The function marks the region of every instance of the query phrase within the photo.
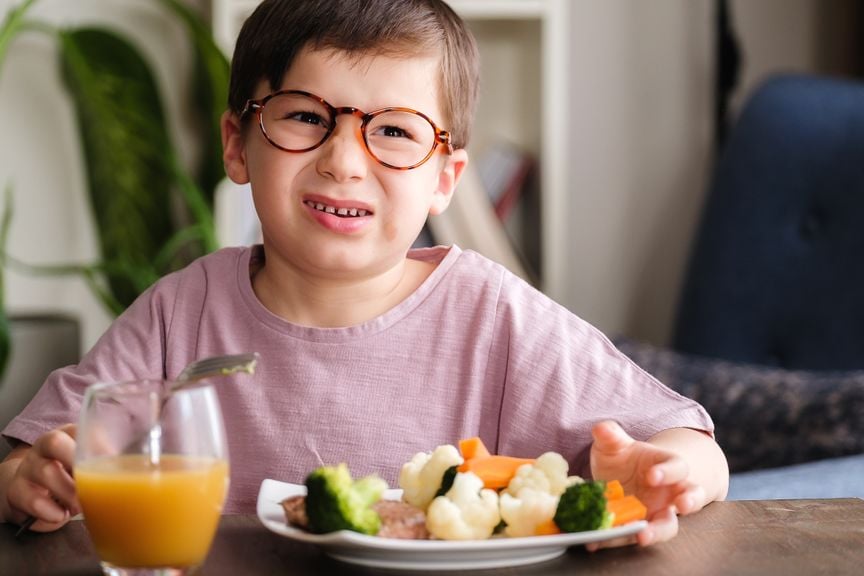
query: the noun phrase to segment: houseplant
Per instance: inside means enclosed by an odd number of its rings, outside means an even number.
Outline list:
[[[104,305],[114,314],[120,313],[148,286],[161,276],[216,248],[212,211],[214,186],[223,178],[218,120],[227,100],[228,61],[215,44],[208,27],[199,16],[179,0],[154,0],[182,25],[190,41],[195,58],[192,102],[186,109],[197,118],[201,162],[193,171],[182,165],[171,138],[160,90],[147,60],[133,43],[111,28],[93,26],[61,28],[28,17],[28,11],[38,0],[25,0],[9,10],[0,28],[0,71],[14,41],[22,33],[48,34],[57,46],[64,87],[74,107],[83,153],[89,203],[97,233],[101,256],[99,262],[33,266],[15,259],[2,247],[2,263],[36,274],[76,274],[82,276]],[[3,350],[5,314],[0,313],[0,356]]]

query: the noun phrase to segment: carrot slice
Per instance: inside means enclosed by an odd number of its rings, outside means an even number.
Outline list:
[[[490,456],[490,453],[483,442],[479,437],[473,437],[460,440],[459,443],[459,450],[464,460],[468,460],[476,458],[486,457]]]
[[[646,518],[647,514],[647,509],[644,504],[633,495],[627,495],[616,499],[607,500],[607,510],[614,514],[613,526],[618,526]]]
[[[604,494],[608,501],[609,500],[620,498],[624,496],[624,490],[622,484],[617,480],[607,481]]]
[[[561,532],[560,528],[555,524],[554,519],[551,518],[539,524],[535,529],[535,534],[539,536],[545,535],[549,535],[560,534]]]
[[[498,489],[506,487],[520,466],[533,463],[535,459],[529,459],[498,455],[493,455],[479,458],[466,459],[464,463],[457,468],[458,472],[473,472],[483,480],[485,488]]]

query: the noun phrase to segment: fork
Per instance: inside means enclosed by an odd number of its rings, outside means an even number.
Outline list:
[[[157,464],[161,456],[161,445],[160,441],[162,429],[159,421],[161,412],[166,403],[173,393],[190,385],[195,382],[209,377],[226,376],[240,372],[253,373],[259,357],[258,353],[244,353],[246,354],[225,355],[206,358],[191,363],[182,371],[175,381],[171,383],[154,410],[153,419],[154,423],[149,430],[129,446],[137,446],[146,440],[149,445],[150,460],[153,465]]]
[[[257,352],[239,354],[215,356],[195,361],[186,366],[176,379],[171,383],[162,399],[162,406],[174,392],[204,378],[229,375],[244,372],[252,375],[260,357]],[[151,459],[158,458],[161,448],[158,443],[161,433],[161,426],[157,423],[146,434],[151,450]],[[34,516],[28,516],[20,526],[14,537],[17,538],[24,532],[29,529],[36,520]]]
[[[169,395],[175,391],[184,387],[191,383],[208,377],[229,375],[242,372],[253,374],[260,356],[257,352],[209,357],[191,363],[182,371],[169,388],[168,393]]]

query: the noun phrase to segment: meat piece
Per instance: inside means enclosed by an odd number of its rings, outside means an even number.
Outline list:
[[[281,503],[285,513],[288,524],[303,529],[308,529],[308,518],[305,507],[305,496],[299,495],[285,499]]]
[[[404,502],[393,500],[380,500],[371,507],[381,516],[381,526],[377,536],[387,538],[410,539],[429,539],[429,533],[426,528],[424,512],[420,509]]]
[[[379,500],[372,507],[381,517],[381,525],[377,536],[386,538],[407,539],[429,539],[429,534],[425,525],[425,515],[422,510],[404,502],[393,500]],[[281,502],[288,524],[303,529],[308,529],[308,518],[305,508],[305,496],[298,495],[286,499]]]

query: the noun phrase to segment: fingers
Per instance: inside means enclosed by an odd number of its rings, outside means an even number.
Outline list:
[[[688,483],[685,490],[674,499],[674,506],[678,514],[685,515],[699,511],[704,507],[706,500],[706,496],[704,488],[699,485]]]
[[[636,541],[641,546],[647,546],[672,539],[678,533],[678,521],[677,516],[673,507],[668,507],[652,515],[647,527],[636,535]]]
[[[648,486],[654,487],[674,484],[685,481],[689,475],[689,465],[684,459],[670,452],[662,451],[658,451],[653,454],[656,463],[649,468],[645,475],[645,481]]]
[[[52,498],[51,494],[46,491],[39,490],[37,494],[31,494],[28,501],[29,507],[26,511],[28,516],[38,519],[30,528],[35,531],[49,530],[63,525],[72,515],[68,509]]]
[[[20,522],[27,516],[35,517],[38,521],[32,526],[33,530],[51,530],[63,525],[73,515],[80,511],[72,475],[75,448],[74,427],[67,426],[47,433],[38,439],[22,458],[5,493],[14,518]]]
[[[71,473],[73,466],[76,443],[74,439],[75,430],[75,426],[70,424],[49,432],[41,436],[33,445],[33,450],[44,458],[55,460],[61,463],[65,469]]]
[[[590,552],[594,552],[600,549],[626,546],[638,543],[635,535],[627,536],[611,539],[600,542],[593,542],[585,545],[586,550]]]
[[[592,552],[605,548],[617,547],[635,544],[643,547],[670,540],[677,535],[679,525],[677,516],[673,507],[667,507],[652,515],[646,528],[634,535],[611,539],[605,541],[586,544],[586,550]]]
[[[50,489],[32,480],[27,470],[19,468],[19,472],[9,486],[7,490],[7,498],[12,514],[9,520],[20,523],[28,517],[32,517],[38,520],[32,527],[33,530],[50,529],[49,527],[62,525],[71,516],[66,506],[59,503],[52,496]],[[75,509],[77,514],[77,503]]]
[[[595,424],[592,429],[592,435],[594,440],[593,449],[605,454],[614,453],[624,450],[632,445],[636,441],[628,435],[618,423],[610,420],[606,420]]]
[[[678,522],[675,510],[671,507],[667,507],[652,516],[647,526],[637,534],[586,544],[586,550],[592,552],[604,548],[619,547],[634,544],[645,546],[669,540],[676,536],[678,531]]]
[[[65,427],[46,434],[39,438],[33,447],[38,457],[32,463],[28,480],[48,490],[52,499],[65,508],[77,511],[78,505],[72,471],[76,443]]]

